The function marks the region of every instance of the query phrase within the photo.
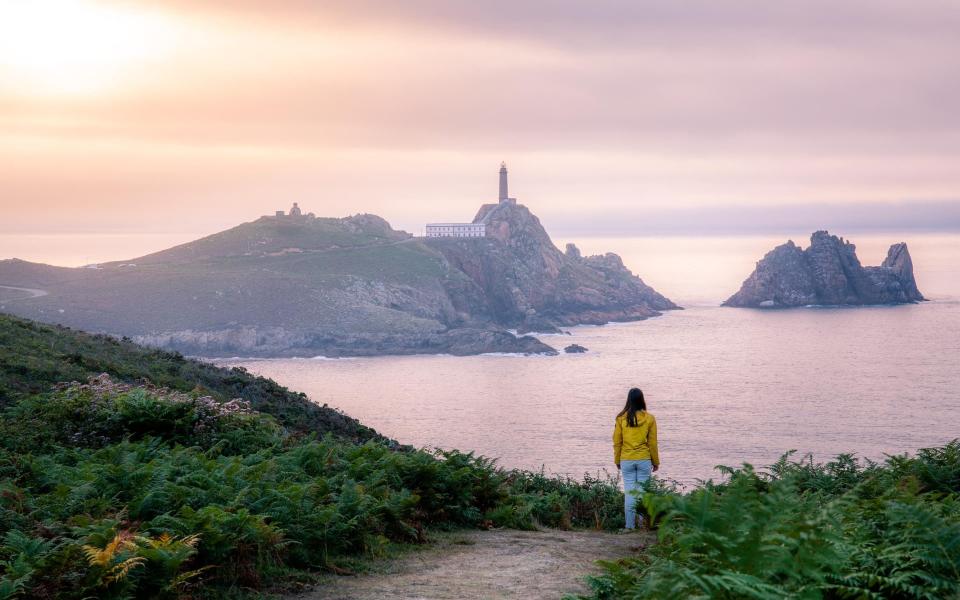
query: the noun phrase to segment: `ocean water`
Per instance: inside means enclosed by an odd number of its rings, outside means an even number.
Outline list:
[[[615,251],[648,283],[687,308],[642,322],[576,327],[566,336],[542,336],[544,341],[559,348],[574,342],[589,348],[587,354],[537,357],[491,355],[471,357],[419,356],[326,360],[320,358],[230,361],[340,409],[396,439],[419,446],[471,451],[498,459],[502,465],[578,476],[613,470],[611,440],[613,420],[630,386],[641,386],[658,421],[663,476],[685,483],[717,476],[715,465],[768,464],[790,449],[822,461],[845,452],[874,459],[960,438],[960,235],[888,234],[855,237],[863,264],[880,264],[890,243],[908,241],[920,288],[932,301],[915,305],[854,308],[809,308],[773,311],[722,308],[718,304],[737,289],[759,258],[785,237],[573,239],[585,253]],[[792,238],[805,246],[804,236]]]

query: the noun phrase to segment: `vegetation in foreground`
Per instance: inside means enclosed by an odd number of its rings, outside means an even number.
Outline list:
[[[568,481],[534,473],[502,471],[488,460],[456,452],[434,454],[401,448],[341,413],[319,406],[271,381],[124,342],[0,315],[0,598],[212,598],[251,595],[323,570],[351,569],[359,558],[381,557],[393,544],[423,542],[431,528],[490,526],[616,527],[621,522],[622,496],[610,480]],[[910,598],[925,599],[960,598],[960,441],[875,465],[844,456],[824,465],[785,458],[766,471],[727,468],[728,482],[706,484],[687,494],[657,486],[643,498],[645,512],[659,525],[660,543],[640,556],[606,565],[606,574],[592,580],[593,598]],[[97,375],[84,384],[52,384]]]
[[[534,473],[502,471],[489,460],[458,452],[432,453],[401,447],[336,410],[312,404],[306,397],[238,369],[226,369],[109,338],[0,315],[0,598],[209,598],[251,595],[309,577],[312,571],[352,569],[360,559],[382,556],[393,545],[426,541],[430,528],[497,526],[616,527],[622,496],[609,480],[566,481]]]
[[[672,490],[652,490],[642,498],[645,510],[659,526],[659,543],[638,557],[605,565],[606,574],[591,580],[593,599],[709,598],[714,599],[912,599],[939,600],[960,598],[960,440],[942,447],[920,450],[915,457],[893,456],[883,463],[861,462],[846,454],[827,464],[815,464],[811,460],[793,461],[788,454],[764,473],[747,465],[739,469],[724,469],[730,480],[721,484],[707,483],[686,495]]]
[[[488,460],[457,452],[435,453],[407,450],[376,440],[359,444],[329,435],[323,438],[290,434],[277,419],[254,411],[246,400],[220,401],[210,396],[145,385],[123,384],[103,375],[84,383],[60,384],[52,393],[27,397],[4,410],[0,422],[0,598],[130,598],[229,597],[272,588],[319,570],[348,570],[358,557],[378,557],[393,544],[425,542],[429,528],[493,526],[614,527],[618,523],[622,496],[611,482],[590,480],[577,483],[532,473],[503,471]]]

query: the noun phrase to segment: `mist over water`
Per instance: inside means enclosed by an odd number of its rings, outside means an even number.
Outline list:
[[[792,448],[824,461],[843,451],[874,459],[948,441],[960,433],[960,235],[861,235],[854,237],[863,264],[880,264],[890,243],[908,241],[920,290],[934,301],[916,305],[851,308],[816,308],[770,311],[724,308],[716,305],[739,287],[762,255],[785,237],[582,239],[574,240],[585,254],[606,251],[619,252],[627,265],[657,289],[688,308],[643,322],[572,328],[570,336],[542,336],[545,342],[559,348],[575,342],[588,347],[589,354],[551,357],[485,356],[469,357],[419,356],[329,360],[302,359],[231,361],[342,410],[398,440],[420,446],[460,449],[499,458],[502,465],[575,475],[612,468],[611,426],[630,386],[642,386],[659,424],[663,476],[686,482],[716,476],[714,465],[748,462],[765,466]],[[806,235],[792,239],[806,247]]]

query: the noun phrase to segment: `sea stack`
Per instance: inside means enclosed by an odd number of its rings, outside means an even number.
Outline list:
[[[811,236],[810,245],[805,251],[790,241],[770,251],[758,262],[754,271],[744,282],[739,291],[724,302],[724,306],[770,308],[815,305],[867,305],[912,303],[926,300],[920,292],[914,279],[912,261],[906,243],[893,244],[881,266],[862,267],[857,257],[855,245],[825,231],[817,231]]]

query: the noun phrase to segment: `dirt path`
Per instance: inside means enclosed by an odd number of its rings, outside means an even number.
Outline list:
[[[565,594],[587,592],[584,576],[600,571],[594,562],[600,559],[616,559],[630,555],[653,541],[651,533],[620,535],[599,532],[547,530],[534,532],[510,530],[470,531],[445,534],[425,549],[388,562],[376,573],[357,576],[329,576],[310,591],[290,596],[286,600],[408,600],[560,598]]]
[[[32,300],[48,294],[47,290],[36,290],[32,288],[25,288],[15,287],[11,285],[0,285],[0,302],[15,302],[18,300]],[[12,297],[4,297],[8,295],[3,293],[3,290],[10,290],[16,292],[23,292],[26,296],[16,295]]]
[[[44,290],[28,288],[0,285],[0,289],[17,291],[26,293],[28,296],[9,298],[4,301],[9,301],[31,299],[48,295],[48,292]]]

